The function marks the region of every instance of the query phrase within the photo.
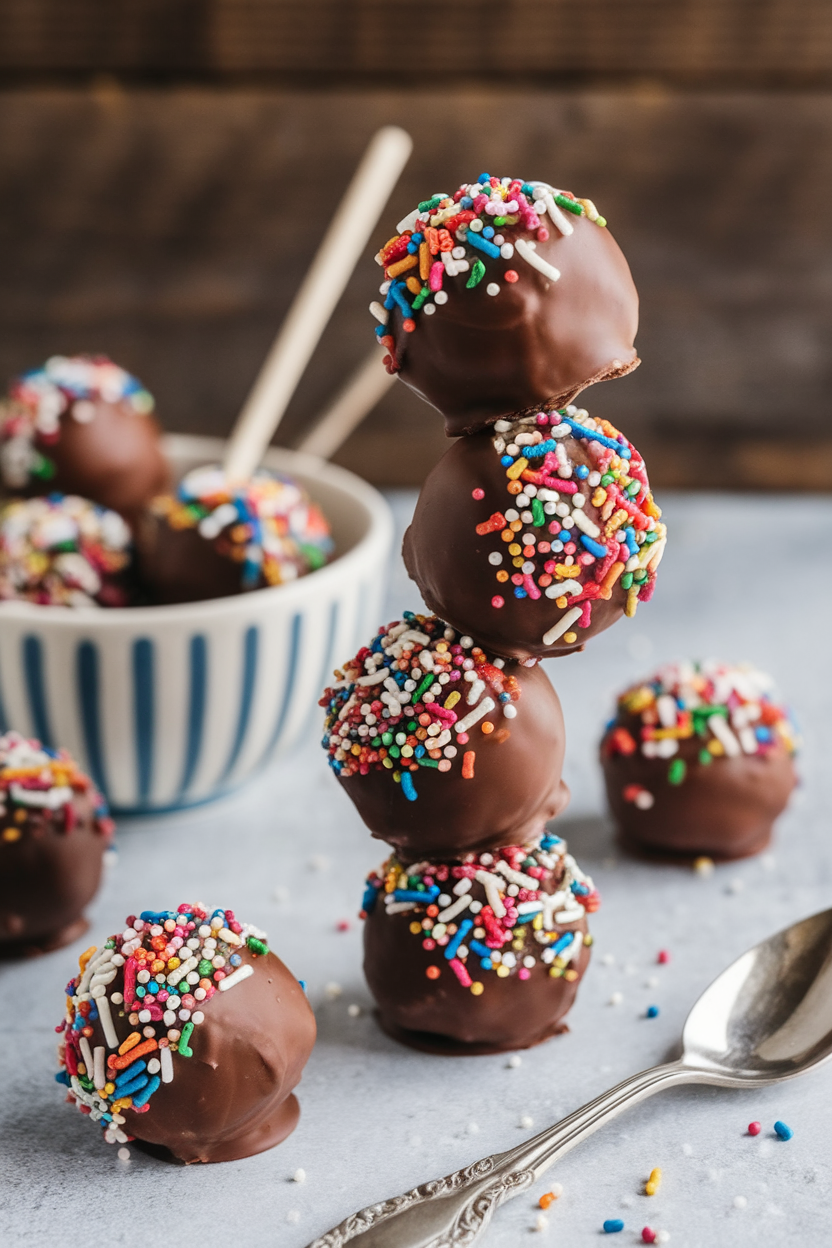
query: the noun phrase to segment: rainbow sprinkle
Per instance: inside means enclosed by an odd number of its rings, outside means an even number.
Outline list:
[[[608,421],[591,418],[586,410],[573,406],[495,422],[492,444],[506,475],[506,487],[512,506],[496,512],[476,526],[477,536],[495,535],[495,546],[488,556],[499,584],[519,599],[535,601],[545,595],[564,611],[541,638],[546,646],[562,637],[568,645],[579,640],[575,628],[589,628],[593,601],[609,599],[617,582],[626,593],[625,615],[634,616],[639,601],[649,601],[654,591],[656,574],[666,543],[666,528],[651,493],[643,460],[632,444]],[[506,604],[502,592],[490,599],[495,610]],[[473,498],[483,500],[485,491],[477,489]]]
[[[326,519],[301,486],[290,477],[260,469],[249,482],[230,487],[220,467],[204,467],[189,472],[179,484],[176,496],[165,495],[152,500],[151,510],[176,530],[196,528],[206,540],[215,541],[218,552],[240,564],[243,590],[285,584],[325,565],[335,549]]]
[[[468,636],[458,634],[437,617],[404,612],[404,618],[381,628],[375,638],[335,675],[337,683],[326,690],[319,704],[327,709],[322,745],[328,751],[330,765],[341,779],[387,768],[409,801],[418,799],[414,778],[423,767],[450,772],[459,756],[459,748],[471,745],[470,731],[508,735],[509,731],[502,721],[516,718],[520,687],[516,677],[503,671],[504,660],[487,656]],[[473,779],[476,750],[464,749],[461,762],[462,778]]]
[[[438,194],[421,203],[398,224],[396,233],[375,257],[386,273],[380,289],[384,303],[373,302],[369,309],[379,323],[375,330],[378,342],[390,352],[385,361],[390,372],[396,371],[395,342],[388,329],[391,312],[398,308],[405,332],[413,332],[418,314],[431,315],[448,300],[447,282],[462,277],[467,290],[476,287],[490,274],[513,286],[532,268],[553,283],[561,278],[558,269],[537,254],[537,243],[549,240],[548,224],[564,237],[573,234],[572,216],[584,216],[602,228],[607,224],[590,199],[580,198],[540,181],[493,177],[485,173],[473,184],[462,184],[453,195]],[[498,280],[486,283],[487,294],[497,297],[502,289]]]
[[[582,949],[592,943],[591,937],[573,928],[599,907],[600,899],[590,877],[582,873],[561,837],[548,833],[530,846],[508,846],[492,852],[466,854],[459,865],[420,863],[404,867],[394,855],[366,882],[361,918],[367,916],[382,898],[387,916],[409,914],[411,935],[420,938],[424,951],[436,954],[436,962],[429,962],[425,973],[429,979],[452,978],[477,996],[485,990],[483,982],[472,977],[480,971],[527,980],[538,963],[547,966],[550,977],[578,980],[576,964]]]
[[[236,921],[233,911],[183,904],[174,911],[146,911],[126,919],[126,929],[80,955],[78,974],[67,987],[67,1014],[57,1030],[63,1035],[58,1054],[61,1068],[55,1079],[68,1087],[79,1110],[104,1126],[104,1140],[109,1143],[124,1143],[131,1138],[123,1129],[126,1124],[125,1110],[142,1113],[162,1084],[174,1082],[178,1062],[194,1056],[191,1044],[194,1032],[205,1019],[204,1008],[216,991],[227,991],[254,973],[252,960],[269,952],[265,933]]]
[[[43,449],[60,440],[60,417],[68,412],[81,424],[94,419],[96,402],[117,403],[126,401],[137,415],[148,415],[154,408],[154,398],[137,379],[103,356],[51,357],[42,367],[28,371],[15,379],[10,387],[8,397],[0,403],[0,478],[5,487],[12,490],[24,489],[32,479],[45,484],[55,476],[56,466]]]
[[[128,585],[116,579],[129,568],[132,558],[130,530],[119,514],[78,496],[54,493],[46,497],[10,501],[0,508],[0,600],[22,599],[44,605],[82,607],[130,605]]]
[[[793,755],[800,744],[788,711],[773,701],[773,679],[749,665],[734,666],[710,660],[702,662],[681,662],[664,665],[650,680],[635,685],[619,696],[616,718],[609,722],[602,744],[602,754],[628,756],[640,751],[644,758],[667,761],[669,784],[682,785],[691,765],[709,766],[715,759],[764,754],[780,746]],[[622,796],[642,809],[649,809],[655,802],[652,793],[638,785],[626,785]],[[690,760],[680,757],[684,742],[696,743],[697,748]]]
[[[76,813],[73,801],[76,794],[88,793],[92,797],[94,830],[109,840],[113,836],[114,825],[103,797],[65,749],[51,750],[35,739],[28,739],[13,731],[0,736],[0,820],[4,825],[0,831],[0,844],[11,844],[20,841],[29,816],[36,811],[47,812],[55,824],[60,820],[64,834],[71,834],[76,824]]]

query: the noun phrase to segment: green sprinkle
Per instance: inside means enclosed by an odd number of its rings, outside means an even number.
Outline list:
[[[382,739],[379,737],[374,737],[371,742],[371,748],[378,749],[382,744]]]
[[[421,213],[430,212],[442,202],[443,197],[435,196],[428,200],[418,203],[418,212]]]
[[[478,285],[485,275],[486,270],[484,263],[478,259],[474,261],[468,280],[466,283],[466,288],[470,289]]]
[[[181,1035],[178,1044],[178,1052],[180,1056],[188,1058],[193,1056],[193,1050],[189,1047],[188,1042],[194,1030],[194,1024],[191,1020],[183,1024]]]
[[[493,220],[493,224],[498,227],[504,226],[507,222],[507,216],[495,216]]]
[[[685,778],[687,767],[683,759],[677,757],[671,761],[668,772],[668,782],[672,785],[676,786],[681,784]]]
[[[648,574],[646,570],[640,569],[634,573],[634,580],[636,584],[644,584],[648,579]]]
[[[545,525],[546,521],[546,517],[543,506],[539,498],[535,497],[531,500],[531,508],[534,527],[541,527]]]
[[[627,590],[632,586],[634,577],[632,572],[628,573],[624,573],[621,578],[621,585],[622,589]]]
[[[439,764],[438,760],[423,757],[416,760],[420,766],[438,768]]]
[[[319,547],[309,544],[301,544],[300,548],[309,566],[310,570],[317,570],[323,566],[326,561],[326,557]]]
[[[41,455],[37,452],[34,452],[35,458],[30,470],[32,475],[41,480],[47,481],[53,478],[56,474],[57,468],[53,461]]]
[[[650,530],[652,531],[647,532],[644,538],[644,543],[649,545],[656,541],[658,537],[658,533],[654,530]]]
[[[249,949],[256,955],[265,955],[268,951],[268,945],[261,940],[253,936],[248,936],[246,943]]]
[[[607,219],[600,215],[596,217],[595,222],[598,226],[604,228],[607,224]]]
[[[627,491],[630,496],[634,497],[638,494],[642,484],[637,480],[632,480],[627,487]]]
[[[397,759],[401,757],[401,749],[396,745],[394,744],[389,747],[389,755],[394,758]]]
[[[206,959],[202,959],[197,968],[198,973],[200,977],[212,976],[214,968],[212,963]]]
[[[382,734],[381,740],[385,746],[390,746],[393,742],[393,734],[389,731]]]
[[[576,215],[584,215],[584,211],[583,206],[567,197],[560,195],[553,196],[557,205]]]
[[[613,483],[615,479],[614,475],[610,473],[605,473],[601,478],[601,482],[600,483],[603,487]]]
[[[409,732],[411,732],[416,730],[418,726],[417,720],[410,720],[407,726]]]
[[[178,991],[180,995],[190,992],[191,987],[188,983],[187,979],[183,979],[178,986]],[[138,988],[136,991],[138,996]]]
[[[423,694],[430,686],[434,682],[434,677],[432,673],[429,673],[422,681],[414,692],[413,697],[414,704],[420,701]],[[387,735],[385,734],[385,739]],[[390,738],[392,741],[392,736]]]
[[[412,309],[414,311],[419,311],[431,294],[429,286],[423,285],[421,291],[413,298]]]
[[[704,766],[710,765],[713,760],[713,757],[708,749],[702,749],[699,754],[699,763]]]

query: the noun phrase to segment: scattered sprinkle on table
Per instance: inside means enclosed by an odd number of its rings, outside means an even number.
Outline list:
[[[603,1224],[603,1231],[606,1233],[618,1233],[624,1230],[625,1225],[623,1219],[607,1219]]]
[[[616,991],[611,996],[608,1003],[612,1006],[617,1006],[623,1003],[624,998],[623,993]]]
[[[754,1121],[749,1124],[747,1130],[749,1135],[754,1136],[759,1135],[761,1131],[761,1123],[758,1121]]]
[[[714,870],[714,863],[712,859],[705,856],[701,856],[696,859],[693,864],[694,871],[699,875],[705,877],[710,876]]]
[[[515,1069],[521,1066],[522,1062],[521,1056],[517,1054],[512,1054],[507,1061],[507,1068]]]
[[[544,1213],[539,1213],[537,1216],[534,1229],[539,1232],[541,1232],[547,1229],[549,1224],[549,1220]]]
[[[528,1115],[522,1115],[519,1120],[519,1126],[524,1129],[528,1129],[534,1126],[534,1119]]]
[[[774,1131],[781,1140],[786,1141],[790,1140],[793,1135],[793,1130],[783,1122],[778,1120],[774,1124]]]
[[[668,950],[662,949],[664,950],[660,950],[657,956],[657,962],[660,964],[666,964],[670,962],[671,956]]]
[[[361,1007],[357,1004],[349,1004],[347,1011],[348,1015],[353,1018],[359,1017],[361,1013]]]
[[[656,1167],[651,1170],[649,1178],[645,1185],[645,1191],[646,1195],[651,1196],[655,1195],[658,1191],[662,1180],[662,1171],[660,1167]]]
[[[742,1195],[738,1195],[734,1198],[733,1203],[734,1207],[739,1210],[744,1209],[747,1207],[748,1202],[746,1197]]]
[[[647,1018],[653,1018],[658,1017],[660,1011],[658,1006],[654,1005],[647,1006],[646,1015]]]
[[[302,1168],[297,1168],[292,1177],[292,1181],[298,1184],[303,1184],[306,1180],[306,1171]]]

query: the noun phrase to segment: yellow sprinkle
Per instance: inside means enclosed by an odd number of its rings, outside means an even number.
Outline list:
[[[600,486],[594,490],[591,501],[594,507],[600,507],[607,499],[607,490]]]
[[[481,995],[484,991],[484,987],[482,983],[478,981],[476,981],[471,984],[470,989],[472,995],[477,996]]]
[[[13,842],[19,840],[22,834],[20,829],[15,827],[6,827],[2,833],[2,839],[6,842]]]
[[[635,616],[637,612],[639,587],[633,583],[627,591],[625,607],[625,616],[631,618]]]
[[[518,543],[514,542],[508,547],[508,553],[513,556],[520,556],[522,553],[522,547]]]
[[[707,747],[709,752],[716,757],[722,756],[725,752],[723,744],[715,738],[709,742]]]
[[[558,608],[563,609],[567,607],[568,603],[568,599],[566,595],[562,595],[556,599],[556,604]]]
[[[412,922],[410,925],[410,930],[411,934],[416,935],[421,934],[422,930],[421,923],[417,922]]]
[[[514,480],[520,477],[522,473],[528,466],[528,461],[525,457],[521,456],[506,470],[506,476],[510,479]]]
[[[507,977],[510,973],[509,968],[501,964],[496,967],[496,973],[498,977],[503,978]]]
[[[645,1186],[645,1191],[647,1195],[652,1196],[656,1194],[661,1184],[662,1176],[662,1172],[660,1168],[656,1167],[651,1172],[648,1180]]]
[[[549,971],[549,976],[555,978],[563,976],[563,968],[552,965]]]
[[[459,691],[454,690],[454,691],[450,693],[444,703],[444,708],[450,710],[460,701],[461,695]]]
[[[406,279],[406,283],[408,290],[415,295],[420,294],[422,285],[419,279],[411,276]]]
[[[563,978],[569,982],[575,982],[578,978],[578,972],[573,969],[569,969],[563,972]]]
[[[703,876],[708,876],[712,874],[714,869],[714,863],[712,859],[705,856],[697,858],[694,862],[693,867],[696,873]]]
[[[416,255],[411,254],[389,266],[386,270],[386,276],[389,278],[394,278],[419,264]]]
[[[79,956],[79,967],[82,975],[90,959],[97,950],[97,946],[92,945]]]
[[[537,931],[541,931],[543,927],[543,917],[541,913],[539,913],[532,919],[532,926],[533,930]]]

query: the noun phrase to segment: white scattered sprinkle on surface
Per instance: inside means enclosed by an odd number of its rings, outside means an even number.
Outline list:
[[[736,1195],[733,1200],[733,1205],[735,1209],[742,1210],[746,1209],[748,1204],[748,1199],[743,1195]]]
[[[131,1154],[129,1149],[125,1147],[120,1147],[117,1154],[119,1160],[123,1162],[129,1162],[131,1159]]]
[[[527,1114],[525,1114],[520,1116],[518,1124],[520,1128],[528,1129],[534,1126],[534,1121],[533,1117]]]
[[[542,1232],[548,1229],[549,1221],[548,1217],[541,1211],[537,1216],[534,1228],[536,1232]]]
[[[343,991],[341,984],[335,981],[330,981],[325,985],[324,992],[327,998],[332,1000],[336,999],[342,995]]]
[[[624,1000],[624,993],[617,991],[612,993],[609,999],[609,1005],[613,1006],[617,1006],[622,1004]]]
[[[353,1003],[348,1006],[347,1011],[349,1017],[356,1018],[360,1016],[362,1012],[360,1005]]]
[[[286,1223],[295,1224],[299,1223],[301,1215],[299,1210],[294,1209],[287,1212],[286,1217]]]
[[[522,1057],[518,1054],[512,1054],[509,1058],[506,1064],[509,1069],[514,1069],[519,1068],[522,1064]]]
[[[292,1176],[292,1181],[298,1184],[302,1184],[305,1183],[307,1177],[306,1172],[302,1167],[295,1170]]]

